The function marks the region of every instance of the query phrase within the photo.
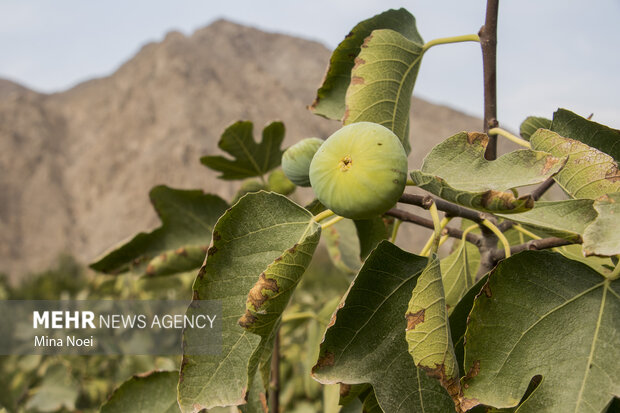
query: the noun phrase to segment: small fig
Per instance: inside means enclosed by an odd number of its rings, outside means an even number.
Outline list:
[[[353,219],[367,219],[383,213],[393,207],[404,191],[407,175],[407,156],[399,139],[392,131],[380,125],[369,122],[360,122],[345,126],[330,136],[317,151],[311,163],[309,176],[314,191],[320,202],[340,216]]]
[[[310,186],[309,171],[311,161],[316,152],[323,143],[324,141],[318,138],[307,138],[300,141],[287,149],[282,156],[282,168],[286,176],[296,185],[304,187]]]
[[[247,193],[256,192],[267,189],[261,182],[255,179],[250,179],[244,181],[235,196],[231,204],[234,204],[242,197]]]
[[[271,191],[284,195],[288,195],[292,193],[296,188],[295,184],[288,179],[282,170],[278,169],[270,174],[268,178],[268,186]]]

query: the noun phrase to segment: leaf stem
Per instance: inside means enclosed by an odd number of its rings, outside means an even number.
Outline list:
[[[498,135],[503,137],[523,147],[531,149],[531,144],[527,141],[514,135],[507,131],[499,127],[495,127],[488,130],[488,135]]]
[[[396,243],[395,242],[399,228],[402,222],[403,221],[399,219],[395,219],[395,221],[393,225],[393,228],[391,238],[391,242],[394,243]]]
[[[414,179],[408,178],[407,177],[406,186],[416,186],[416,185],[415,181],[412,180]]]
[[[321,229],[323,230],[335,224],[343,219],[345,217],[340,216],[336,216],[336,217],[330,220],[323,224],[321,224]]]
[[[472,41],[475,42],[480,42],[480,37],[476,34],[469,34],[467,35],[455,36],[442,38],[434,39],[424,44],[422,50],[422,54],[432,47],[437,45],[444,44],[448,44],[464,42]]]
[[[502,244],[505,252],[505,258],[509,258],[511,254],[510,245],[505,235],[501,232],[499,228],[486,219],[482,221],[482,224],[495,234]]]
[[[440,220],[438,211],[434,202],[429,209],[433,222],[434,227],[434,231],[432,235],[429,239],[420,253],[421,256],[428,256],[431,252],[435,252],[437,251],[442,232],[446,225],[450,222],[451,218],[446,217]]]
[[[612,280],[612,281],[617,279],[620,278],[620,262],[617,263],[613,271],[606,277],[610,280]]]
[[[320,213],[314,216],[313,218],[315,222],[318,222],[335,214],[334,213],[334,212],[328,209],[328,210],[323,211]]]
[[[543,238],[527,230],[520,225],[519,224],[515,224],[511,227],[523,234],[533,239],[541,239]]]

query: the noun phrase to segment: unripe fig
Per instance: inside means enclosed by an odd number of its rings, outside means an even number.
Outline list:
[[[235,196],[231,204],[234,204],[242,197],[247,193],[256,192],[267,189],[261,182],[255,179],[250,179],[244,181]]]
[[[407,156],[399,139],[392,131],[378,124],[367,122],[360,122],[345,126],[330,136],[317,151],[310,165],[310,180],[314,191],[320,202],[340,216],[353,219],[367,219],[383,213],[393,207],[404,191],[407,175]]]
[[[296,188],[295,184],[288,179],[281,169],[277,169],[270,174],[268,178],[268,186],[271,191],[284,195],[288,195],[292,193]]]
[[[324,141],[318,138],[306,138],[287,149],[284,153],[282,159],[282,168],[286,176],[294,183],[298,186],[306,187],[310,186],[309,171],[310,164],[314,155]]]

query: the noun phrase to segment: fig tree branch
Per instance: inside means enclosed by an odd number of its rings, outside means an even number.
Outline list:
[[[405,211],[395,208],[393,208],[386,212],[385,214],[399,219],[408,222],[434,230],[434,226],[433,221]],[[442,231],[451,237],[461,239],[463,236],[463,231],[451,227],[447,227]],[[469,233],[465,235],[467,241],[477,246],[481,244],[482,239],[481,235]]]
[[[515,254],[522,251],[529,250],[540,250],[553,248],[573,244],[576,242],[556,237],[550,237],[530,241],[517,245],[511,247],[510,250],[511,254]],[[505,258],[505,250],[496,248],[491,252],[491,257],[496,264],[500,260]]]
[[[486,14],[485,23],[479,31],[479,35],[482,52],[483,62],[484,109],[484,122],[483,129],[485,133],[498,126],[497,117],[496,76],[496,58],[497,36],[497,26],[498,6],[499,0],[487,0]],[[490,136],[485,156],[490,160],[496,159],[497,153],[497,135]]]
[[[399,200],[399,202],[417,206],[428,210],[434,202],[438,210],[445,212],[448,216],[465,218],[480,224],[486,219],[493,221],[496,219],[490,215],[454,204],[439,198],[433,197],[429,195],[421,195],[404,193]]]

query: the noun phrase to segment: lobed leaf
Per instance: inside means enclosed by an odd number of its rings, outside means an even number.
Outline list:
[[[396,31],[385,29],[373,31],[364,41],[351,73],[351,82],[346,95],[346,107],[343,121],[345,125],[357,122],[366,121],[373,122],[384,126],[393,131],[400,139],[407,154],[411,151],[409,140],[409,114],[413,89],[423,54],[423,43],[418,39],[412,41]]]
[[[94,270],[110,274],[116,274],[130,270],[147,275],[165,275],[189,271],[200,267],[211,239],[211,234],[216,221],[228,206],[220,197],[197,190],[180,190],[158,185],[149,192],[150,199],[162,223],[160,227],[149,233],[140,233],[128,241],[106,253],[89,266]]]
[[[248,121],[239,121],[228,127],[221,136],[218,147],[229,154],[233,159],[220,156],[205,156],[200,159],[202,164],[216,171],[221,172],[220,179],[227,180],[235,180],[261,176],[280,165],[283,152],[280,147],[284,139],[285,129],[284,124],[280,122],[274,122],[268,125],[263,129],[261,142],[257,143],[253,137],[253,123]]]
[[[586,255],[594,255],[611,256],[620,254],[620,193],[607,194],[594,201],[594,209],[598,212],[598,216],[585,230],[583,237],[583,250]]]
[[[351,71],[354,66],[354,61],[360,52],[361,45],[374,29],[390,29],[400,33],[409,40],[422,44],[423,42],[415,27],[415,18],[406,10],[402,8],[397,10],[389,10],[358,23],[332,53],[328,69],[321,86],[318,90],[316,99],[309,109],[318,115],[341,121],[345,113],[345,96],[351,80]]]
[[[518,405],[533,376],[542,376],[540,383],[520,406],[518,412],[552,413],[559,412],[602,412],[615,396],[620,396],[620,348],[617,344],[620,337],[620,280],[610,281],[589,267],[555,253],[543,251],[526,251],[501,261],[491,275],[481,294],[476,299],[469,318],[465,343],[465,365],[469,372],[463,381],[465,396],[497,408],[508,408]]]
[[[541,129],[531,136],[530,141],[533,149],[549,152],[558,157],[569,156],[566,164],[554,178],[563,189],[574,198],[580,198],[595,199],[605,194],[620,191],[620,173],[617,162],[610,156],[577,140],[566,138],[553,131]]]
[[[367,259],[330,322],[323,341],[313,375],[318,381],[325,384],[342,383],[355,384],[370,383],[374,389],[378,405],[383,411],[392,413],[403,412],[453,412],[454,406],[449,396],[438,383],[416,368],[408,353],[405,338],[406,323],[403,314],[404,305],[409,298],[419,276],[427,265],[427,259],[406,252],[386,241],[382,241]]]
[[[540,128],[547,129],[551,128],[552,121],[549,119],[541,117],[530,116],[523,121],[520,126],[520,134],[522,138],[529,141],[532,135]]]
[[[550,127],[544,127],[553,131],[566,138],[577,140],[585,144],[609,155],[617,161],[620,160],[620,131],[591,121],[565,109],[558,109],[553,116],[553,121]]]
[[[213,407],[245,404],[248,389],[253,387],[257,370],[266,378],[271,355],[273,339],[283,311],[293,291],[310,261],[320,237],[320,226],[314,222],[312,214],[283,196],[273,193],[260,192],[246,195],[220,218],[214,229],[212,244],[194,285],[194,300],[221,300],[223,313],[223,342],[221,355],[192,355],[192,348],[203,344],[205,332],[189,330],[184,333],[184,352],[179,385],[179,401],[182,411],[190,412]]]
[[[416,185],[449,201],[487,212],[516,213],[531,209],[534,205],[533,199],[528,195],[517,198],[511,190],[518,187],[540,183],[560,170],[567,158],[555,157],[545,152],[526,150],[518,150],[504,155],[493,161],[484,159],[488,138],[485,134],[461,132],[447,139],[433,148],[424,160],[421,170],[411,171],[410,174]]]
[[[161,413],[180,413],[177,398],[176,386],[179,375],[177,371],[160,371],[150,373],[145,375],[135,376],[124,382],[120,387],[116,389],[105,403],[101,407],[100,413],[113,413],[138,412]]]

